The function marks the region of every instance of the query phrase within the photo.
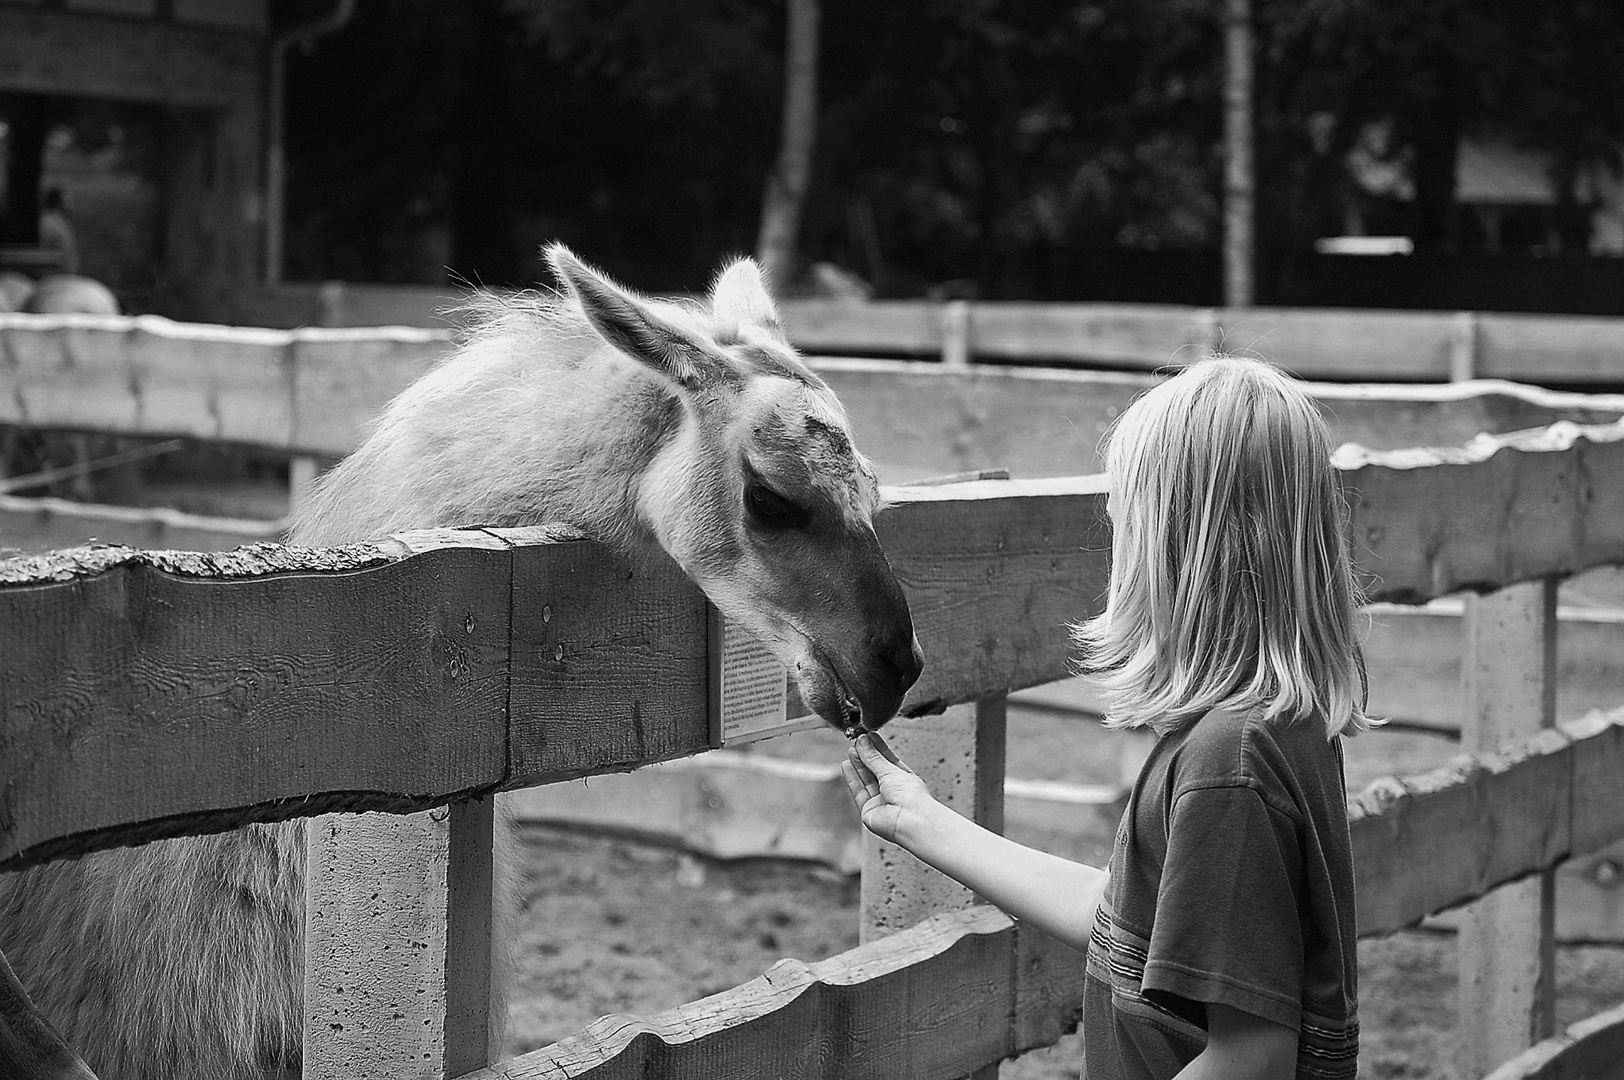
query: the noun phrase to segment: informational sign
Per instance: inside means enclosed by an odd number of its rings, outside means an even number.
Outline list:
[[[709,613],[710,734],[712,746],[735,745],[775,735],[818,726],[822,720],[810,713],[790,689],[787,669],[757,638],[710,606]]]

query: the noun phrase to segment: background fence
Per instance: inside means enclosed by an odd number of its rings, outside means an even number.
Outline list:
[[[409,978],[429,987],[435,1022],[406,1031],[355,993],[341,1006],[367,1016],[365,1047],[314,1021],[306,1044],[312,1077],[430,1056],[449,1074],[553,1076],[592,1063],[593,1075],[752,1076],[825,1062],[824,1075],[957,1076],[1058,1036],[1072,1022],[1080,988],[1077,956],[987,908],[969,908],[888,937],[941,905],[967,902],[877,847],[865,854],[865,945],[812,966],[789,961],[747,986],[651,1019],[608,1018],[565,1042],[483,1074],[465,1057],[491,1019],[477,978],[449,963],[445,941],[469,930],[468,883],[490,873],[467,855],[490,818],[471,797],[677,757],[707,749],[705,604],[688,583],[658,569],[635,572],[595,545],[543,530],[420,533],[333,553],[263,545],[235,553],[145,553],[108,549],[9,562],[0,571],[1,692],[7,723],[0,733],[0,867],[135,841],[330,810],[427,808],[450,800],[443,880],[399,917],[439,927]],[[1624,836],[1624,715],[1607,712],[1555,726],[1559,627],[1553,579],[1624,561],[1624,435],[1617,401],[1480,385],[1378,392],[1316,388],[1338,421],[1386,431],[1484,429],[1483,416],[1550,426],[1439,451],[1343,450],[1339,460],[1354,503],[1359,566],[1375,598],[1415,604],[1464,587],[1499,591],[1463,607],[1460,655],[1468,761],[1367,792],[1354,809],[1362,933],[1386,932]],[[877,526],[908,593],[930,664],[908,707],[947,715],[899,731],[945,747],[937,787],[991,825],[1001,820],[1003,694],[1067,675],[1063,625],[1096,607],[1108,569],[1100,479],[1047,478],[896,489]],[[434,359],[444,339],[407,331],[283,333],[68,319],[7,321],[0,329],[13,387],[0,422],[217,439],[333,456],[354,445],[356,422]],[[1071,386],[1044,374],[973,372],[947,380],[902,366],[888,398],[881,364],[824,366],[859,420],[859,444],[912,446],[940,472],[963,425],[944,401],[991,415],[1004,389],[1054,401],[1066,385],[1085,425],[1105,421],[1144,381],[1124,374]],[[1534,957],[1549,949],[1549,879],[1535,877],[1535,893],[1486,910],[1469,950],[1486,970],[1520,962],[1512,928],[1534,934]],[[1489,979],[1463,1022],[1480,1024],[1486,1048],[1539,1032],[1550,986],[1529,996]],[[312,945],[311,1017],[335,1007]],[[1613,1037],[1605,1024],[1572,1046]]]
[[[1441,381],[1480,377],[1543,384],[1618,384],[1624,381],[1624,318],[1328,308],[1251,308],[1240,310],[1157,304],[791,300],[780,305],[788,336],[804,351],[827,355],[938,358],[951,364],[977,360],[1074,364],[1117,369],[1153,370],[1211,347],[1248,350],[1282,362],[1304,378],[1382,381]],[[251,289],[237,296],[233,321],[266,326],[408,326],[443,328],[455,321],[456,293],[448,288],[327,283]]]

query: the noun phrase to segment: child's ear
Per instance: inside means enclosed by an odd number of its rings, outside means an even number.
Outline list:
[[[657,371],[686,390],[693,391],[724,383],[738,383],[742,377],[730,358],[699,335],[663,315],[645,300],[613,283],[607,277],[585,265],[564,245],[555,243],[546,247],[545,256],[551,268],[580,306],[591,326],[615,349]]]

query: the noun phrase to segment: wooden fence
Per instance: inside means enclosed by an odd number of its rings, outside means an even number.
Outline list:
[[[679,757],[708,748],[704,598],[669,570],[627,567],[598,546],[547,529],[418,533],[327,552],[259,545],[229,554],[85,550],[0,563],[0,699],[7,722],[0,730],[0,869],[136,841],[337,810],[417,810],[451,802],[438,879],[343,947],[363,951],[381,935],[412,934],[414,967],[390,972],[424,992],[434,1016],[392,1019],[381,997],[336,993],[324,969],[323,914],[341,915],[341,891],[313,896],[306,1063],[311,1077],[430,1071],[473,1076],[957,1076],[1054,1039],[1072,1024],[1081,999],[1078,956],[990,909],[971,906],[912,925],[942,901],[940,883],[877,849],[865,866],[864,905],[869,934],[912,926],[815,965],[787,960],[753,983],[652,1018],[609,1017],[557,1045],[489,1067],[490,981],[470,943],[489,925],[490,793]],[[1361,933],[1387,933],[1443,908],[1476,900],[1467,952],[1502,971],[1549,955],[1550,869],[1624,835],[1624,711],[1554,725],[1555,579],[1624,560],[1624,426],[1562,423],[1447,451],[1341,451],[1361,573],[1374,598],[1415,604],[1461,588],[1496,591],[1469,604],[1465,672],[1468,757],[1445,770],[1372,788],[1353,808]],[[902,737],[944,745],[939,789],[991,825],[1001,817],[1003,695],[1067,675],[1064,623],[1095,610],[1109,569],[1101,478],[1085,476],[895,489],[876,526],[908,593],[929,665],[904,708],[945,717],[899,728]],[[1467,979],[1466,1044],[1506,1057],[1542,1032],[1551,983]],[[273,401],[254,416],[224,406],[249,373],[198,364],[189,393],[214,402],[213,435],[254,427],[308,450]],[[145,424],[153,406],[125,386],[105,395],[114,424]],[[302,391],[283,345],[280,364],[291,398]],[[1534,874],[1531,897],[1495,889]],[[329,1012],[362,1017],[335,1034]]]
[[[0,343],[13,393],[0,401],[0,422],[153,435],[185,434],[308,455],[337,456],[353,448],[361,422],[444,353],[447,334],[412,330],[318,330],[293,333],[181,326],[161,320],[23,316],[0,319]],[[889,480],[1003,463],[1024,476],[1059,476],[1095,469],[1094,448],[1101,430],[1150,379],[1131,373],[1079,373],[831,360],[818,364],[852,412],[860,444],[879,460]],[[1503,384],[1477,383],[1448,386],[1313,387],[1341,437],[1376,448],[1461,443],[1480,431],[1505,431],[1560,422],[1597,425],[1624,416],[1624,398],[1560,394]],[[32,543],[59,542],[86,529],[143,546],[212,547],[238,541],[246,527],[158,511],[99,510],[45,500],[0,500],[0,543],[27,527]],[[1600,674],[1586,689],[1605,696],[1615,669],[1612,625],[1603,617],[1563,622],[1564,685],[1575,684],[1574,672]],[[1420,657],[1437,669],[1437,650],[1413,648],[1422,638],[1460,639],[1461,615],[1429,610],[1412,618],[1379,664]],[[1418,721],[1449,725],[1450,685],[1471,668],[1468,658],[1405,682]],[[351,795],[333,805],[403,807],[443,798],[451,789],[436,782],[414,796]],[[183,565],[236,572],[275,572],[280,549],[264,548],[245,565],[198,555]],[[158,808],[170,828],[214,827],[214,817]],[[252,802],[255,814],[277,814],[275,795],[225,805],[226,821]],[[697,749],[687,742],[639,757],[623,751],[610,768]],[[1473,510],[1486,536],[1495,535],[1501,521],[1480,506]],[[889,926],[909,922],[924,909],[904,901]],[[1421,552],[1436,550],[1433,525],[1419,530]],[[1411,600],[1448,589],[1439,588],[1395,595]],[[100,843],[95,828],[72,843]],[[259,522],[252,531],[268,536],[275,528]],[[578,776],[602,766],[577,762]],[[1482,582],[1510,580],[1497,570]],[[1493,448],[1480,443],[1467,458]],[[114,830],[112,843],[131,839]],[[569,774],[542,770],[542,778]]]
[[[791,299],[780,306],[791,339],[806,352],[829,355],[938,358],[952,365],[977,360],[1068,363],[1119,369],[1155,370],[1211,347],[1248,350],[1284,363],[1305,378],[1380,381],[1444,381],[1480,377],[1539,383],[1624,384],[1624,318],[1456,312],[1287,308],[1220,309],[1151,304],[885,301],[864,303]],[[443,288],[329,282],[250,289],[237,298],[229,320],[268,326],[408,326],[444,328],[455,321],[456,293]]]

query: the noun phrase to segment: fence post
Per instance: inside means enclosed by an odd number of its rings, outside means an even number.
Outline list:
[[[997,833],[1004,831],[1003,795],[1006,741],[1006,694],[999,693],[969,704],[950,707],[944,715],[916,721],[898,720],[886,729],[886,739],[921,777],[939,800]],[[978,902],[974,894],[895,846],[866,833],[860,891],[860,942],[867,942],[907,928],[939,912],[970,906]],[[997,1080],[997,1062],[977,1070],[968,1080]]]
[[[492,881],[503,819],[490,797],[414,815],[327,815],[309,823],[305,988],[304,1077],[308,1080],[420,1076],[455,1077],[499,1060],[505,1029],[505,970],[499,961],[512,930],[504,888]]]
[[[1554,873],[1549,871],[1500,887],[1464,909],[1459,936],[1459,1018],[1464,1077],[1480,1077],[1523,1050],[1554,1033]],[[1462,676],[1462,750],[1475,753],[1491,752],[1510,741],[1528,737],[1555,723],[1556,657],[1556,580],[1547,579],[1508,587],[1486,596],[1468,596],[1465,607]]]
[[[1476,377],[1479,332],[1476,312],[1457,312],[1451,322],[1449,338],[1449,355],[1450,381],[1455,382],[1472,380]]]
[[[947,367],[965,367],[971,363],[971,351],[970,330],[971,310],[969,302],[964,300],[952,300],[945,303],[941,312],[942,330],[942,348],[941,363]]]

